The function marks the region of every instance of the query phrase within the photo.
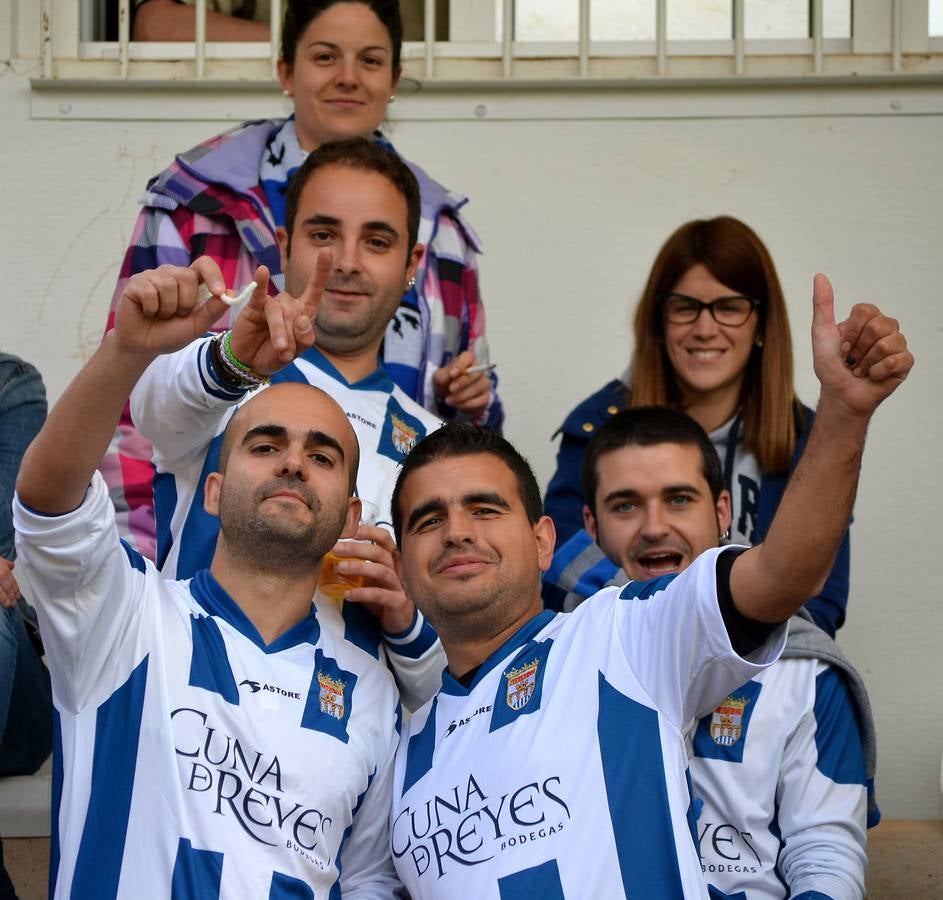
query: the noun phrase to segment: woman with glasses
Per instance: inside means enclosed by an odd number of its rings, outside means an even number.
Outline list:
[[[787,481],[801,453],[811,425],[812,411],[800,404],[794,391],[791,338],[783,293],[770,254],[753,229],[735,218],[725,216],[691,221],[677,229],[658,252],[634,318],[635,351],[627,373],[580,403],[563,422],[556,471],[547,490],[545,508],[556,524],[560,560],[553,569],[575,558],[587,540],[583,525],[580,473],[584,450],[597,427],[622,408],[643,405],[665,405],[686,412],[708,432],[724,465],[725,482],[732,495],[733,519],[728,537],[732,543],[753,544],[763,540]],[[847,534],[824,592],[806,605],[818,624],[833,636],[844,620],[848,589],[849,548]],[[563,597],[554,590],[552,569],[544,597],[549,606]],[[601,586],[612,574],[603,563],[594,576]]]
[[[258,265],[266,264],[281,288],[281,260],[274,230],[284,222],[287,181],[309,153],[325,142],[360,136],[385,141],[379,131],[400,83],[403,27],[398,0],[286,0],[277,73],[294,110],[289,118],[248,122],[178,155],[172,165],[150,181],[115,290],[112,314],[128,277],[163,264],[186,265],[200,255],[211,255],[221,267],[227,286],[237,290],[250,281]],[[467,199],[448,191],[417,166],[410,164],[419,182],[422,202],[419,241],[426,249],[415,278],[386,331],[382,354],[387,374],[414,400],[443,418],[459,417],[499,429],[504,419],[493,372],[489,372],[484,311],[479,295],[477,270],[478,240],[460,212]],[[118,510],[120,531],[151,557],[155,550],[150,445],[135,431],[127,409],[102,468]],[[221,331],[230,328],[228,314],[214,326]]]

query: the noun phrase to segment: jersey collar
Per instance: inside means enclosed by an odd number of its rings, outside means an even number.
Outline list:
[[[364,378],[351,384],[347,380],[322,352],[315,347],[311,347],[302,354],[301,358],[310,364],[315,366],[333,379],[353,390],[372,391],[379,391],[392,394],[394,383],[379,361],[376,369]]]
[[[441,689],[442,693],[459,696],[469,696],[486,675],[508,657],[535,637],[558,613],[552,610],[544,610],[526,623],[497,649],[480,665],[474,678],[467,688],[451,675],[448,668],[444,669]]]
[[[254,625],[242,609],[217,581],[208,570],[200,570],[191,580],[189,584],[190,593],[201,608],[211,616],[222,619],[267,654],[276,653],[304,643],[315,645],[320,637],[320,629],[313,604],[308,615],[290,629],[267,645]]]

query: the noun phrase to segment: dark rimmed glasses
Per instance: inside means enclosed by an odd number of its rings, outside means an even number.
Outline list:
[[[683,294],[672,292],[662,296],[660,303],[665,320],[673,324],[693,324],[699,317],[703,309],[707,309],[714,320],[720,325],[735,327],[745,324],[753,312],[760,304],[756,299],[741,295],[721,297],[707,303]]]

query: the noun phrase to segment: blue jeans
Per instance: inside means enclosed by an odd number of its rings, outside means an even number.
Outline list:
[[[29,637],[23,615],[24,603],[15,608],[0,608],[0,776],[32,774],[40,767],[51,751],[52,741],[52,701],[49,674]]]

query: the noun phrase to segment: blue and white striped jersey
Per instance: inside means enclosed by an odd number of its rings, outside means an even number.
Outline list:
[[[159,568],[171,577],[186,578],[210,564],[219,530],[218,520],[203,510],[203,488],[206,476],[217,468],[223,430],[238,405],[252,395],[224,386],[215,370],[209,348],[211,337],[203,337],[174,354],[159,356],[143,375],[131,395],[132,418],[139,431],[153,443],[155,509]],[[405,395],[381,367],[359,382],[350,384],[321,352],[313,347],[272,377],[272,384],[286,381],[309,383],[327,392],[345,411],[361,446],[356,494],[374,503],[379,511],[379,524],[390,526],[390,500],[399,465],[414,444],[442,422]]]
[[[154,502],[157,531],[157,566],[170,577],[187,578],[210,565],[219,531],[219,521],[203,509],[203,491],[207,475],[218,468],[223,431],[237,406],[248,398],[246,392],[225,387],[213,367],[207,336],[172,354],[159,357],[142,376],[131,396],[132,414],[137,429],[154,444]],[[356,493],[378,507],[380,525],[390,526],[390,501],[400,462],[416,442],[442,423],[404,394],[380,366],[367,378],[351,385],[319,350],[312,348],[271,378],[273,383],[288,381],[312,384],[328,393],[345,411],[361,446]],[[413,625],[406,633],[385,639],[384,644],[401,686],[403,701],[413,709],[434,694],[446,659],[436,634],[417,611]]]
[[[730,693],[712,712],[698,721],[692,733],[690,770],[696,799],[698,845],[706,880],[714,887],[716,900],[730,897],[751,900],[783,900],[788,897],[858,900],[864,896],[866,859],[866,765],[854,704],[840,670],[817,659],[783,659]]]
[[[440,693],[408,722],[397,752],[391,825],[391,847],[397,871],[414,900],[555,900],[583,898],[707,898],[697,851],[683,731],[697,712],[712,708],[734,688],[775,660],[786,637],[783,627],[747,661],[733,651],[718,607],[715,562],[721,550],[710,550],[678,576],[603,590],[569,614],[545,611],[527,623],[482,665],[467,689],[446,671]]]
[[[399,701],[393,678],[360,638],[355,620],[344,621],[332,603],[318,604],[306,618],[268,646],[233,599],[205,569],[186,582],[167,581],[152,564],[119,540],[105,482],[97,472],[81,507],[65,515],[45,518],[14,502],[19,557],[17,574],[38,609],[53,686],[55,723],[51,881],[53,898],[216,900],[390,899],[398,884],[389,856],[388,812],[393,760],[399,723]]]

